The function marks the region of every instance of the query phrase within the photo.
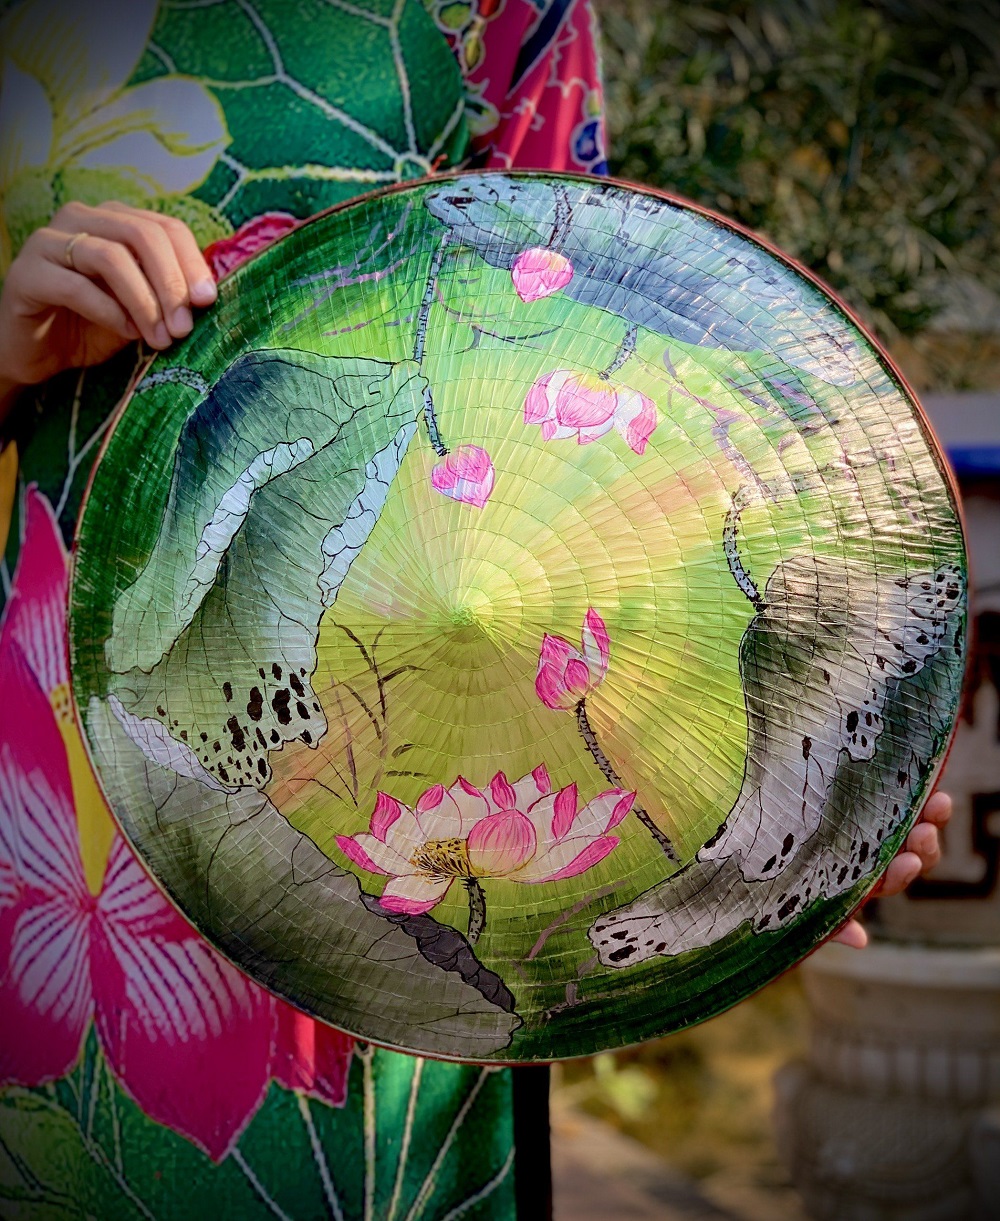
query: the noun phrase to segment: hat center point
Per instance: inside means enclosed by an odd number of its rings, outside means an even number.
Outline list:
[[[448,610],[447,615],[452,632],[457,639],[470,642],[483,637],[490,637],[493,614],[492,601],[484,591],[477,589],[468,589],[459,594]]]

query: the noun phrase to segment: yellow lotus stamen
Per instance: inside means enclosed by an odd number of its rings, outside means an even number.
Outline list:
[[[467,841],[461,837],[427,841],[412,855],[411,862],[416,868],[438,877],[473,877],[468,854]]]

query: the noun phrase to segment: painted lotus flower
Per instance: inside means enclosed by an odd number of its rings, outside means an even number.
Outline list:
[[[598,375],[557,370],[538,378],[527,395],[524,405],[524,423],[540,425],[544,440],[575,438],[580,445],[595,441],[615,428],[634,452],[641,455],[658,423],[656,407],[648,397],[627,387],[615,387]]]
[[[30,197],[48,201],[28,229],[46,221],[53,208],[50,189],[39,190],[39,179],[48,186],[71,174],[74,197],[94,205],[115,194],[135,203],[166,195],[187,193],[204,180],[229,140],[221,107],[209,91],[196,79],[170,74],[128,86],[148,42],[158,10],[157,0],[100,0],[86,4],[68,4],[60,0],[28,0],[9,9],[0,23],[0,44],[3,54],[0,82],[0,196],[8,201],[8,212],[26,207]],[[13,255],[11,234],[0,228],[0,277]]]
[[[271,997],[222,958],[177,913],[151,881],[115,828],[90,771],[69,702],[65,652],[66,554],[48,500],[31,486],[25,495],[25,539],[0,634],[0,688],[5,693],[0,718],[0,1002],[4,1036],[0,1043],[0,1081],[32,1086],[63,1076],[75,1063],[91,1020],[111,1071],[146,1114],[189,1138],[217,1160],[227,1153],[264,1098],[269,1078],[338,1106],[344,1103],[353,1042]]]
[[[521,252],[515,259],[511,267],[511,275],[514,289],[523,302],[530,302],[549,296],[565,287],[573,277],[573,268],[570,260],[558,252],[542,247],[534,247]]]
[[[487,503],[493,491],[495,480],[495,470],[490,456],[486,450],[476,445],[467,444],[458,446],[433,468],[431,480],[434,489],[455,500],[481,508]]]
[[[300,222],[290,214],[282,212],[265,212],[245,222],[231,235],[212,243],[204,249],[203,254],[216,279],[221,278],[266,247],[298,226]]]
[[[499,771],[482,791],[460,776],[448,790],[438,783],[422,794],[413,809],[379,791],[367,833],[336,838],[341,851],[359,868],[389,877],[380,902],[389,911],[415,915],[427,912],[443,899],[456,879],[461,880],[470,892],[470,940],[475,940],[485,918],[484,910],[472,937],[476,902],[484,906],[479,879],[498,878],[535,885],[577,876],[594,866],[616,847],[620,840],[610,833],[630,811],[635,795],[618,788],[603,792],[581,808],[575,784],[553,792],[547,769],[543,765],[513,784]]]
[[[547,707],[556,710],[573,710],[598,687],[607,674],[610,652],[609,636],[604,621],[595,609],[589,608],[585,616],[581,634],[581,649],[577,649],[561,637],[545,633],[541,646],[535,686],[537,695]]]

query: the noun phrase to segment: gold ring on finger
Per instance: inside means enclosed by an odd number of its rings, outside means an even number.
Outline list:
[[[86,232],[81,231],[74,234],[68,239],[64,248],[64,261],[67,268],[73,271],[78,270],[75,264],[73,254],[74,248],[76,244],[82,237],[87,236]]]

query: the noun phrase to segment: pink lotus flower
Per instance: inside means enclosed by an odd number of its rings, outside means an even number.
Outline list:
[[[656,407],[648,397],[627,387],[614,387],[598,375],[557,370],[538,378],[527,395],[524,406],[524,423],[540,425],[544,440],[575,438],[580,445],[594,441],[615,428],[634,452],[641,455],[658,423]]]
[[[298,226],[300,222],[292,215],[281,212],[266,212],[247,221],[230,236],[210,244],[204,251],[204,256],[217,280],[221,278],[277,239]]]
[[[529,302],[546,297],[564,288],[573,277],[573,268],[569,259],[557,252],[544,247],[534,247],[519,253],[511,267],[511,275],[514,288],[522,301]]]
[[[608,668],[610,653],[610,640],[604,621],[595,609],[589,608],[585,616],[581,636],[582,651],[576,649],[563,638],[546,633],[543,637],[535,683],[537,695],[547,707],[556,710],[574,710],[605,678]]]
[[[339,1106],[345,1101],[352,1040],[320,1025],[272,997],[229,964],[181,918],[147,876],[114,826],[92,779],[67,696],[65,645],[66,555],[49,502],[32,486],[27,490],[25,539],[0,634],[0,865],[0,1081],[32,1086],[63,1076],[76,1061],[91,1020],[107,1061],[123,1088],[151,1118],[186,1136],[217,1160],[225,1156],[262,1101],[270,1078]],[[88,826],[82,841],[78,820]]]
[[[487,503],[493,490],[495,481],[495,470],[490,456],[486,450],[476,445],[460,445],[433,468],[431,476],[432,486],[439,492],[455,500],[481,508]]]
[[[557,881],[578,875],[594,866],[616,847],[620,840],[610,833],[632,808],[634,795],[618,788],[605,791],[581,808],[575,784],[553,793],[547,770],[542,765],[512,785],[500,771],[483,791],[461,777],[447,790],[439,783],[426,791],[412,809],[385,793],[379,792],[367,834],[338,837],[337,843],[349,860],[366,871],[390,877],[380,901],[388,911],[423,914],[442,900],[456,878],[472,883],[487,877],[534,884]]]

